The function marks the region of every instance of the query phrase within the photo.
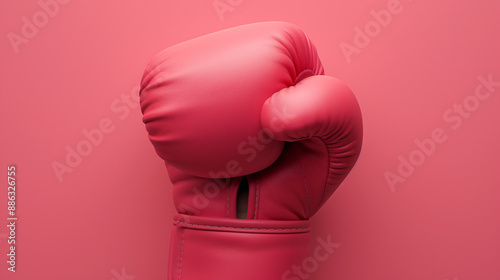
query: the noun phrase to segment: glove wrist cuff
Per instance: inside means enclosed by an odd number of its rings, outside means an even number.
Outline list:
[[[205,279],[216,279],[220,280],[233,279],[280,279],[295,265],[301,264],[303,260],[309,256],[310,236],[310,224],[308,220],[290,221],[280,221],[209,218],[177,214],[174,218],[174,225],[171,236],[169,270],[171,279],[199,280],[201,275]]]

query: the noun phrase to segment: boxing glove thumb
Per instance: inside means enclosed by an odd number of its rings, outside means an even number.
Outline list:
[[[297,155],[301,168],[310,168],[310,171],[306,170],[301,171],[303,182],[309,190],[309,210],[306,214],[306,218],[312,217],[333,193],[345,178],[353,167],[359,155],[362,143],[362,117],[358,102],[350,89],[341,81],[332,77],[321,75],[314,75],[306,72],[295,86],[285,88],[275,93],[265,101],[261,113],[261,125],[271,138],[278,141],[293,142],[300,142],[300,147],[294,146],[293,154]],[[314,196],[314,193],[322,194]],[[288,176],[280,176],[284,178]]]

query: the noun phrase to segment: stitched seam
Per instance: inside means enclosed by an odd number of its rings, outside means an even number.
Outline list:
[[[250,230],[269,231],[284,231],[301,230],[310,229],[310,227],[300,228],[281,229],[263,228],[257,228],[237,227],[231,227],[221,226],[209,225],[195,224],[179,221],[177,221],[178,223],[186,225],[198,226],[202,227],[206,227],[228,229],[235,229]]]
[[[310,217],[311,210],[310,203],[309,194],[307,186],[303,172],[300,161],[300,159],[298,159],[298,163],[301,175],[304,185],[306,193],[307,201],[308,210],[307,217]]]
[[[260,187],[259,189],[260,182],[259,178],[257,175],[256,192],[254,211],[254,219],[257,219],[258,205],[259,199]]]
[[[229,218],[230,211],[229,206],[230,208],[230,199],[231,187],[229,187],[228,190],[228,195],[226,209],[226,218]]]
[[[183,257],[183,250],[185,235],[185,229],[182,229],[182,234],[181,249],[180,258],[179,273],[179,277],[178,279],[180,280],[181,278],[182,267]]]
[[[327,171],[326,169],[327,175],[326,180],[323,188],[323,192],[321,198],[319,202],[320,204],[324,202],[323,201],[328,183],[330,180],[331,176],[333,176],[330,171],[330,167],[332,163],[331,160],[330,148],[322,137],[318,137],[323,143],[326,147],[327,153],[327,160],[328,162],[327,167]]]

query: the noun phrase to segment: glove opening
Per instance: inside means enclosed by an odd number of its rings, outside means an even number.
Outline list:
[[[249,186],[248,181],[246,177],[244,177],[240,183],[238,188],[237,197],[237,203],[236,207],[237,211],[237,219],[245,219],[247,218],[248,206],[249,190]]]

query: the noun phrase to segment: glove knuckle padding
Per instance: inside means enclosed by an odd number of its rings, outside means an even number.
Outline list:
[[[277,159],[283,148],[283,141],[271,140],[260,153],[258,157],[251,157],[245,151],[249,137],[257,137],[262,129],[259,117],[262,106],[265,100],[277,91],[294,85],[298,76],[305,71],[315,74],[322,74],[323,70],[315,49],[303,32],[297,27],[291,24],[279,22],[249,25],[218,32],[179,44],[162,51],[150,61],[142,78],[140,103],[149,137],[160,157],[173,166],[191,174],[206,178],[212,177],[219,171],[226,170],[228,162],[237,163],[238,176],[246,175],[264,169]]]

